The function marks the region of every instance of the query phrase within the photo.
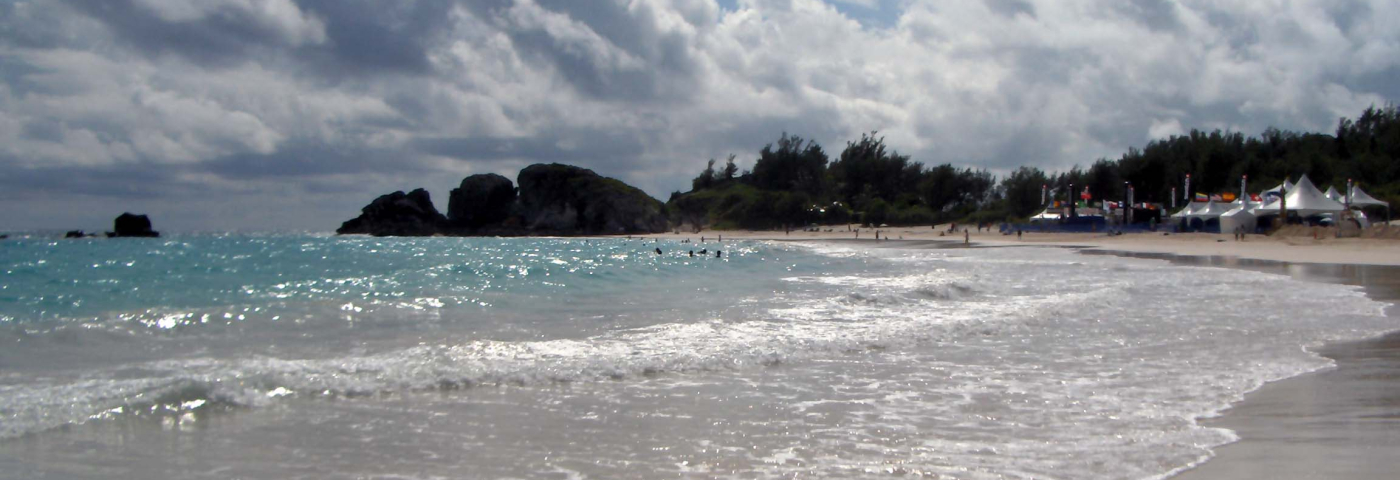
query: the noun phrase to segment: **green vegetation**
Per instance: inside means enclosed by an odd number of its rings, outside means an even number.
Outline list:
[[[1400,109],[1392,105],[1368,108],[1356,120],[1341,118],[1334,134],[1284,132],[1270,127],[1257,138],[1234,132],[1193,130],[1187,134],[1148,143],[1143,149],[1131,148],[1117,160],[1097,159],[1087,171],[1077,166],[1066,172],[1048,173],[1034,167],[1021,167],[999,180],[987,171],[942,164],[930,168],[890,149],[874,132],[848,144],[835,161],[830,161],[820,145],[786,133],[762,149],[752,171],[739,174],[732,155],[718,171],[713,158],[693,182],[690,193],[674,192],[668,204],[673,223],[722,229],[765,229],[854,222],[870,225],[922,225],[950,222],[994,222],[1023,219],[1041,210],[1041,185],[1047,185],[1062,200],[1087,188],[1095,201],[1122,199],[1127,185],[1133,186],[1136,201],[1167,203],[1174,187],[1179,198],[1195,192],[1209,193],[1238,192],[1240,177],[1247,174],[1251,191],[1258,192],[1305,173],[1318,187],[1344,189],[1347,179],[1355,179],[1373,196],[1394,203],[1400,200]],[[1187,174],[1191,174],[1191,193],[1180,190]]]

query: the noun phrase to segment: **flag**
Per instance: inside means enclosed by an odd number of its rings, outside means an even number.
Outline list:
[[[1195,196],[1194,201],[1197,202],[1205,202],[1209,201],[1209,197],[1205,194],[1201,193],[1196,193]]]
[[[1223,200],[1221,196],[1222,195],[1217,194],[1209,196],[1209,201],[1214,201],[1218,202],[1223,201]]]
[[[1234,193],[1227,192],[1222,194],[1221,195],[1222,200],[1226,202],[1231,202],[1235,201],[1237,197]]]
[[[1251,201],[1256,202],[1262,202],[1260,195],[1256,194],[1250,194],[1249,196]]]
[[[1084,189],[1080,195],[1081,200],[1091,200],[1092,196],[1089,191],[1089,187],[1086,185]]]

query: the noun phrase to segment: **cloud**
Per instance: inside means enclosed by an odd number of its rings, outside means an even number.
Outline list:
[[[1384,22],[1400,16],[1400,5],[1382,1],[1209,2],[1192,0],[988,0],[971,2],[843,0],[602,0],[404,0],[63,0],[0,3],[0,196],[25,207],[0,214],[0,228],[57,227],[86,217],[106,222],[127,204],[164,212],[185,228],[297,226],[328,230],[380,193],[426,185],[444,206],[446,193],[466,173],[494,172],[511,175],[528,163],[555,161],[578,164],[633,183],[660,197],[687,184],[707,159],[735,154],[749,168],[758,149],[787,131],[821,143],[833,155],[863,132],[879,130],[892,147],[926,164],[952,163],[1003,172],[1026,163],[1053,171],[1116,156],[1131,146],[1194,128],[1331,130],[1338,118],[1400,98],[1400,33]],[[238,206],[276,213],[238,213]]]

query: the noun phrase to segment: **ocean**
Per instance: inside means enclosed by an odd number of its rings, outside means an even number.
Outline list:
[[[1065,248],[917,248],[905,243],[808,243],[621,239],[372,238],[298,234],[190,234],[157,239],[60,239],[28,235],[0,242],[0,478],[781,478],[1160,479],[1209,459],[1214,448],[1238,439],[1232,431],[1199,425],[1263,384],[1331,366],[1309,348],[1400,329],[1359,287],[1301,281],[1270,273],[1173,264],[1160,260],[1080,254]]]

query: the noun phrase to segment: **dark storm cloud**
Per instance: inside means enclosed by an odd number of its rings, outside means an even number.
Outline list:
[[[314,177],[332,174],[374,174],[380,172],[393,172],[397,174],[420,173],[429,173],[435,170],[424,166],[420,159],[408,152],[397,149],[354,148],[311,142],[299,142],[294,144],[284,145],[275,152],[267,154],[243,153],[212,159],[206,163],[207,171],[229,179],[245,180],[263,178]]]
[[[426,138],[415,141],[414,146],[422,152],[464,160],[496,160],[517,159],[532,162],[554,162],[570,159],[604,160],[613,163],[634,160],[646,151],[642,141],[630,133],[614,133],[594,131],[573,133],[560,137],[552,135],[539,135],[527,137],[472,137]]]
[[[148,165],[144,166],[116,165],[84,167],[64,167],[31,169],[14,167],[14,159],[0,157],[0,198],[18,199],[56,191],[71,195],[83,195],[126,199],[137,198],[165,197],[191,194],[202,190],[199,185],[179,180],[178,169]]]
[[[251,8],[245,3],[208,3],[208,10],[195,18],[168,18],[150,4],[133,0],[61,0],[75,10],[104,25],[116,38],[136,51],[148,55],[175,55],[183,60],[211,67],[224,67],[248,62],[291,63],[291,67],[310,65],[299,70],[325,76],[357,75],[391,73],[424,74],[431,68],[426,54],[431,42],[439,39],[450,19],[448,13],[455,3],[449,0],[421,0],[397,2],[376,2],[361,0],[299,0],[294,4],[304,16],[299,18],[285,18],[291,12],[275,12],[285,16],[268,18],[276,14]]]
[[[158,10],[132,0],[60,0],[70,7],[102,23],[119,39],[135,50],[154,55],[176,55],[187,61],[213,66],[250,61],[249,56],[265,48],[296,47],[295,39],[286,37],[258,18],[255,13],[237,4],[222,4],[214,6],[201,18],[184,21],[163,19]]]
[[[298,5],[325,21],[329,40],[327,46],[307,49],[302,56],[345,73],[362,74],[386,71],[417,74],[427,73],[431,67],[427,54],[435,42],[441,42],[450,21],[450,12],[455,2],[448,0],[424,0],[385,2],[366,0],[298,0]]]
[[[1181,26],[1176,10],[1176,3],[1172,0],[1130,0],[1122,2],[1115,2],[1116,10],[1120,13],[1154,30],[1175,30]]]
[[[1013,17],[1019,14],[1024,14],[1031,17],[1036,17],[1035,7],[1026,0],[984,0],[990,10],[999,14],[1009,17]]]

